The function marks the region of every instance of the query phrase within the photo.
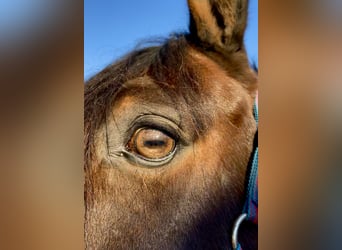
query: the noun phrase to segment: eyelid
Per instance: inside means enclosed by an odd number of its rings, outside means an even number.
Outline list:
[[[128,149],[126,144],[125,148],[122,152],[130,161],[135,163],[139,166],[143,166],[148,168],[152,168],[161,167],[161,166],[166,164],[171,161],[179,148],[179,146],[176,140],[172,137],[170,137],[170,139],[174,140],[174,146],[170,152],[163,157],[159,158],[149,158],[143,155],[138,152],[134,152]],[[138,129],[133,133],[132,137],[133,136],[138,132],[146,128],[143,127]],[[151,129],[149,126],[147,129]],[[159,130],[160,132],[165,133],[163,132]]]
[[[126,149],[127,149],[131,148],[128,146],[133,143],[136,148],[134,149],[137,150],[137,154],[139,150],[136,146],[137,146],[136,144],[138,137],[139,133],[144,131],[151,130],[159,132],[165,136],[173,141],[173,146],[172,150],[174,150],[176,143],[177,145],[177,140],[171,135],[169,133],[157,128],[145,127],[141,127],[136,130],[135,131],[130,139],[126,145]],[[139,154],[142,155],[144,158],[143,154]],[[171,154],[171,151],[170,152]]]
[[[130,139],[137,130],[144,128],[150,128],[159,130],[163,132],[174,139],[177,143],[182,143],[183,145],[187,145],[188,143],[188,139],[178,125],[173,121],[169,119],[162,116],[150,114],[145,114],[147,115],[142,115],[133,120],[127,131],[126,141],[126,145],[128,143]]]
[[[143,166],[149,168],[153,168],[162,166],[170,162],[174,157],[174,156],[178,149],[178,145],[176,145],[173,151],[168,155],[162,158],[158,159],[151,159],[143,157],[144,156],[137,155],[128,151],[125,149],[122,150],[123,154],[133,162],[137,164],[139,166]]]
[[[128,159],[129,159],[131,163],[135,163],[137,167],[141,166],[147,168],[155,168],[160,167],[170,162],[175,156],[178,151],[184,146],[188,144],[186,138],[186,137],[178,125],[173,121],[165,117],[157,115],[151,114],[145,114],[147,115],[142,115],[133,120],[131,124],[126,132],[126,136],[125,145],[126,146],[137,131],[145,128],[148,129],[155,129],[160,131],[164,133],[170,137],[175,141],[175,145],[173,149],[169,154],[162,158],[157,159],[153,159],[147,158],[143,156],[129,151],[125,146],[122,151],[123,155]]]

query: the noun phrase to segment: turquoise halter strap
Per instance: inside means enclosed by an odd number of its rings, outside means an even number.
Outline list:
[[[238,230],[241,223],[245,220],[251,221],[256,224],[258,223],[258,142],[254,146],[252,163],[250,171],[248,184],[247,188],[246,199],[243,209],[242,213],[237,219],[234,224],[232,236],[232,245],[234,250],[242,250],[241,246],[238,242]],[[254,112],[254,118],[258,127],[258,108],[256,103],[253,110]],[[257,140],[258,133],[255,134]]]

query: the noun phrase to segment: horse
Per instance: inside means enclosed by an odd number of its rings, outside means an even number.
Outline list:
[[[245,206],[247,184],[251,175],[250,164],[254,154],[257,135],[257,124],[253,113],[257,91],[257,74],[249,65],[243,40],[247,17],[248,0],[187,0],[190,16],[189,31],[172,35],[162,43],[134,50],[87,81],[85,85],[84,122],[84,160],[85,182],[84,186],[85,214],[84,232],[86,249],[237,249],[241,246],[244,250],[257,249],[257,224],[240,216]],[[236,236],[238,244],[233,242]]]

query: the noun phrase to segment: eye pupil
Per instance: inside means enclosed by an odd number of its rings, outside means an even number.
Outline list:
[[[165,141],[159,140],[146,140],[148,141],[144,141],[144,146],[147,147],[160,147],[165,146],[166,142],[165,144]]]
[[[151,159],[161,159],[167,156],[172,153],[175,147],[175,140],[171,137],[165,133],[157,129],[142,128],[136,131],[127,145],[127,149],[131,152],[139,156],[143,156],[144,158]]]

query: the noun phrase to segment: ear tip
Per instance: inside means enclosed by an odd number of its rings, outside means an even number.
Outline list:
[[[243,38],[247,21],[247,6],[248,0],[200,0],[187,0],[190,13],[189,29],[191,37],[199,40],[198,43],[202,44],[206,44],[210,47],[214,47],[229,51],[234,52],[242,46],[243,42]]]

